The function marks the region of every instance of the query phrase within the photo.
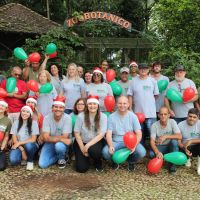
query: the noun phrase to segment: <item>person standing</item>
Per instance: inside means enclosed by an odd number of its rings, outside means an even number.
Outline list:
[[[71,144],[72,122],[71,118],[69,115],[64,113],[65,105],[65,100],[62,98],[58,97],[54,100],[52,108],[52,112],[45,116],[43,123],[43,138],[44,144],[42,148],[39,160],[39,166],[42,168],[47,168],[57,162],[58,163],[58,167],[62,169],[66,167],[66,153],[67,155],[69,149],[69,145]]]
[[[165,104],[168,108],[170,112],[171,117],[173,117],[177,123],[186,120],[188,111],[192,108],[194,107],[194,103],[198,98],[197,90],[195,84],[192,80],[185,78],[186,74],[186,71],[184,66],[182,65],[177,65],[175,69],[175,80],[171,81],[168,86],[168,89],[172,88],[179,92],[182,95],[185,89],[189,87],[193,88],[195,92],[195,96],[189,101],[185,103],[183,102],[184,103],[171,102],[166,96],[164,100],[165,102]]]
[[[100,68],[103,74],[104,82],[108,81],[106,79],[106,72],[109,66],[108,61],[107,60],[103,60],[100,65]]]
[[[78,65],[77,67],[78,73],[80,78],[83,78],[84,70],[82,66]]]
[[[129,109],[134,111],[135,113],[140,112],[138,113],[143,113],[145,116],[145,120],[143,124],[141,125],[143,134],[142,143],[143,144],[145,144],[145,140],[150,136],[150,130],[152,125],[156,120],[156,108],[155,99],[158,97],[159,93],[157,82],[147,74],[149,74],[149,68],[147,64],[143,63],[139,65],[139,76],[135,77],[131,82],[127,93],[128,95],[130,107]]]
[[[131,78],[134,78],[138,76],[138,72],[137,74],[138,69],[138,65],[135,61],[131,61],[129,65],[130,70],[130,74]]]
[[[154,62],[152,66],[152,70],[151,77],[155,79],[157,82],[158,84],[158,81],[165,80],[169,83],[169,79],[168,77],[161,74],[162,67],[160,62]],[[158,113],[161,107],[165,105],[164,104],[165,91],[164,91],[160,92],[160,93],[157,99],[156,100],[156,112]]]
[[[8,115],[11,120],[12,124],[15,120],[17,120],[20,114],[21,108],[25,105],[25,101],[28,95],[28,90],[25,82],[19,78],[22,76],[22,71],[20,67],[16,66],[15,68],[14,66],[11,72],[11,77],[15,78],[16,80],[16,87],[13,93],[8,93],[8,95],[5,99],[5,100],[8,104]],[[6,84],[7,80],[3,80],[0,86],[6,90]]]

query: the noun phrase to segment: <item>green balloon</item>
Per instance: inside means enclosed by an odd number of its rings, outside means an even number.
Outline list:
[[[53,87],[51,83],[47,83],[43,85],[42,85],[39,90],[39,93],[43,94],[41,93],[45,94],[50,93],[53,89]]]
[[[109,112],[102,112],[108,117],[109,117],[111,113]]]
[[[183,101],[181,94],[180,92],[179,94],[179,92],[172,88],[168,89],[166,94],[167,98],[173,102],[182,103]]]
[[[184,165],[187,161],[187,157],[184,153],[180,152],[172,152],[164,155],[164,160],[174,164],[177,165]]]
[[[159,90],[160,93],[164,91],[167,87],[168,85],[168,81],[166,80],[159,80],[157,83]]]
[[[14,56],[19,59],[24,60],[26,60],[28,57],[26,53],[22,48],[18,47],[14,49]]]
[[[76,124],[77,115],[74,114],[71,116],[72,120],[72,127],[74,130],[75,122]]]
[[[55,52],[56,52],[57,48],[55,44],[53,43],[49,43],[46,47],[46,52],[47,54],[51,54]]]
[[[8,93],[10,93],[14,92],[14,91],[16,87],[16,79],[12,77],[11,77],[7,79],[6,84],[6,89]]]
[[[117,150],[112,156],[113,163],[114,162],[118,164],[120,164],[126,161],[129,156],[131,152],[132,151],[127,148],[122,148],[124,149]]]
[[[112,83],[110,85],[112,89],[113,93],[115,96],[119,96],[122,92],[122,89],[120,85],[116,82]]]

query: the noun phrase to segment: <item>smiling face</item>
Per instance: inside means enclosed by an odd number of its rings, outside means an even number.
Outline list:
[[[85,104],[84,104],[83,100],[82,100],[78,101],[78,103],[76,104],[76,108],[78,112],[78,113],[83,112],[85,108]]]
[[[122,82],[124,82],[128,81],[128,79],[129,73],[125,72],[121,72],[123,73],[120,73],[120,77]]]
[[[92,113],[96,113],[98,109],[99,105],[96,103],[92,102],[87,104],[89,112]]]
[[[147,77],[149,72],[149,68],[140,68],[139,71],[139,75],[142,77]]]
[[[7,107],[4,106],[0,104],[0,113],[2,114],[6,113],[4,112],[7,111]]]
[[[106,71],[108,67],[108,62],[107,61],[103,61],[101,65],[101,68],[103,72],[107,72]]]
[[[57,66],[56,65],[52,65],[50,69],[52,75],[54,76],[58,75],[58,71],[59,71]]]
[[[153,72],[157,74],[161,72],[161,65],[159,64],[155,65],[153,68]]]
[[[71,78],[75,77],[78,73],[77,68],[75,67],[76,66],[70,65],[67,70],[68,76]]]
[[[122,96],[118,98],[117,105],[118,111],[122,113],[126,112],[128,110],[129,106],[128,98],[124,96]]]
[[[60,118],[64,112],[64,108],[65,110],[64,106],[60,105],[53,105],[52,109],[52,113],[53,112],[55,117],[58,118]]]
[[[101,83],[102,76],[101,73],[96,72],[94,73],[93,74],[93,78],[92,76],[94,83],[97,83],[95,84]]]
[[[39,83],[42,84],[48,83],[47,82],[47,76],[45,72],[46,71],[42,71],[39,75],[38,80],[39,78]]]
[[[176,81],[180,82],[184,80],[186,73],[184,70],[180,70],[175,72],[175,77]]]
[[[92,75],[88,72],[86,73],[85,74],[84,79],[85,77],[85,82],[88,84],[90,84],[92,80]]]
[[[31,115],[29,111],[27,109],[23,109],[22,111],[21,109],[21,116],[23,120],[27,120],[30,116]]]

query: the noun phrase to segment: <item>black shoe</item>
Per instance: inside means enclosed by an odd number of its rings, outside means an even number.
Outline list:
[[[169,169],[168,169],[170,174],[175,174],[176,172],[176,165],[172,164],[169,165]]]
[[[128,171],[131,172],[135,170],[135,164],[133,163],[128,163]]]
[[[119,169],[119,164],[117,164],[113,162],[112,163],[112,169],[117,170]]]
[[[99,172],[103,172],[104,168],[103,170],[102,164],[101,166],[96,167],[96,171]]]
[[[62,159],[58,160],[58,166],[60,169],[64,169],[66,167],[66,163],[65,159]]]

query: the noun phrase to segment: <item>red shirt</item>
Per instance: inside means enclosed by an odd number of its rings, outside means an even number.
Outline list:
[[[25,105],[25,99],[19,99],[15,97],[7,97],[3,99],[8,103],[8,111],[11,113],[20,112],[21,108]],[[23,92],[26,93],[28,92],[27,86],[25,82],[21,80],[17,80],[17,82],[16,87],[14,92],[17,94],[22,95]],[[1,87],[5,89],[6,91],[6,80],[3,80],[1,84]]]

